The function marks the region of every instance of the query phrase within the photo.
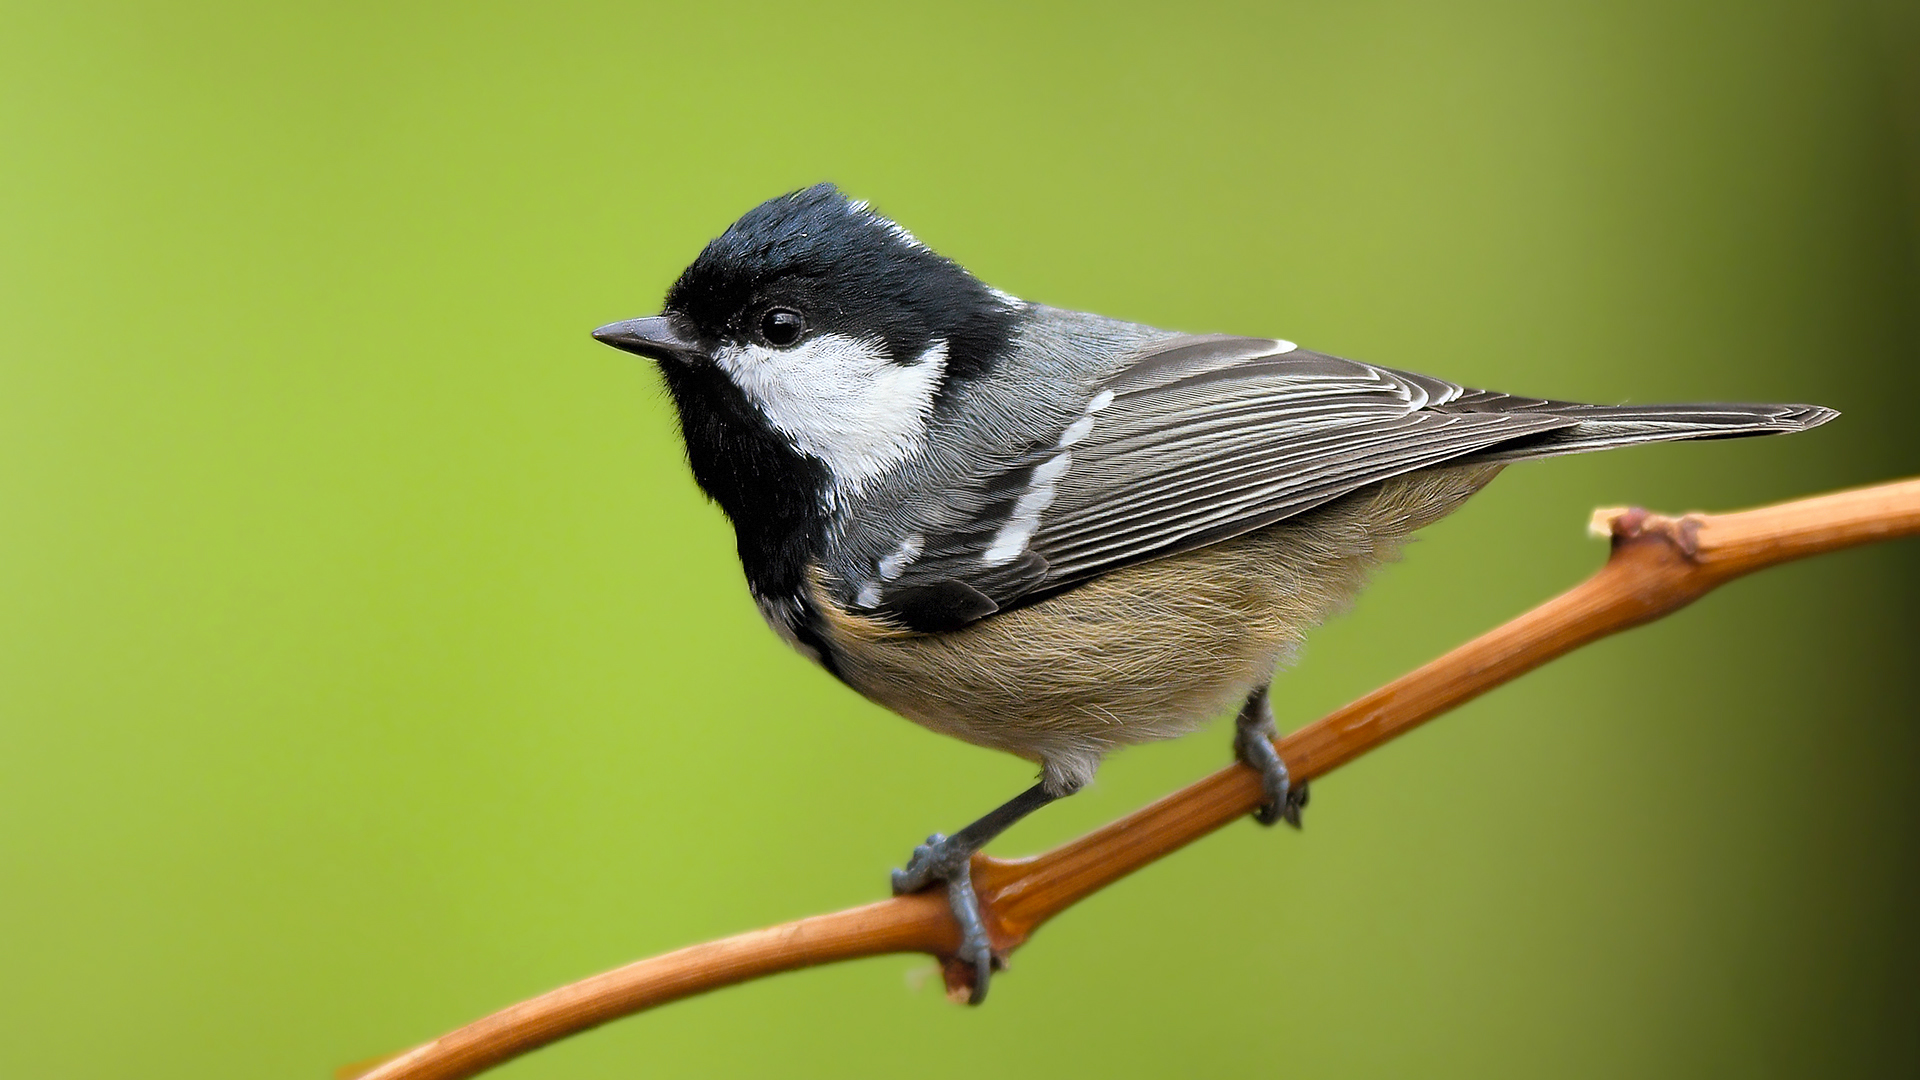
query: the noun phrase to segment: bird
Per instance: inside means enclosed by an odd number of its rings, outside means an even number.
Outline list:
[[[1448,514],[1513,462],[1647,443],[1803,432],[1838,415],[1817,405],[1711,403],[1598,406],[1488,391],[1259,337],[1183,333],[1022,300],[988,285],[876,210],[825,182],[762,202],[708,243],[668,290],[662,312],[593,329],[597,341],[657,362],[696,482],[730,519],[749,592],[771,630],[855,692],[934,731],[1019,756],[1039,766],[1037,783],[954,835],[934,833],[891,878],[895,894],[942,888],[963,935],[957,958],[972,969],[971,1003],[983,1003],[996,962],[969,875],[970,856],[1016,820],[1085,786],[1113,749],[1181,735],[1233,710],[1235,756],[1263,778],[1259,823],[1298,825],[1307,794],[1276,753],[1270,684],[1312,627],[1341,610],[1416,530]]]

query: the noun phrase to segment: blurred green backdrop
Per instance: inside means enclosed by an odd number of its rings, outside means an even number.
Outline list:
[[[1027,765],[932,736],[851,696],[764,631],[742,587],[727,528],[689,481],[654,372],[586,337],[595,324],[647,312],[704,241],[761,198],[830,177],[1010,292],[1173,327],[1263,334],[1504,389],[1603,401],[1720,398],[1826,402],[1847,415],[1808,437],[1639,450],[1517,468],[1383,575],[1355,612],[1318,634],[1279,697],[1285,727],[1301,723],[1576,581],[1603,556],[1581,531],[1595,504],[1724,509],[1916,473],[1917,20],[1907,6],[1818,3],[1403,4],[927,9],[840,6],[16,4],[0,13],[0,1076],[322,1076],[575,977],[691,941],[876,897],[915,839],[960,824],[1027,782]],[[615,1025],[518,1062],[504,1076],[902,1075],[1886,1075],[1920,1069],[1918,548],[1907,542],[1781,569],[1528,677],[1322,783],[1303,836],[1238,826],[1102,894],[1037,937],[979,1012],[947,1006],[926,962],[899,957],[767,980]],[[1053,844],[1226,762],[1226,732],[1119,755],[1093,790],[1009,834],[1003,853]]]

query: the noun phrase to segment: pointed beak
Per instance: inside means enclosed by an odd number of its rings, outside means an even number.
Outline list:
[[[668,314],[622,321],[606,325],[591,331],[596,340],[619,349],[664,362],[690,363],[708,358],[708,350],[689,336],[679,331],[673,324],[677,321]]]

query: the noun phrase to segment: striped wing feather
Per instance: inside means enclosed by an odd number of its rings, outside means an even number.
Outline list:
[[[1693,405],[1601,407],[1465,389],[1451,382],[1303,350],[1272,340],[1210,336],[1174,338],[1097,387],[1086,414],[1064,429],[1060,443],[992,467],[978,481],[988,506],[982,517],[926,539],[923,552],[880,589],[874,609],[915,629],[944,631],[1129,565],[1215,543],[1296,515],[1378,481],[1441,464],[1490,464],[1653,441],[1797,431],[1831,418],[1832,411],[1804,406]]]

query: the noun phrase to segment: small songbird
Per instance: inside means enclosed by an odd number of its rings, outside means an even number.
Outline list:
[[[969,856],[1017,819],[1085,785],[1114,748],[1178,735],[1237,708],[1235,753],[1265,778],[1261,823],[1297,822],[1306,792],[1293,786],[1274,748],[1268,684],[1307,630],[1343,606],[1415,530],[1451,512],[1511,462],[1643,443],[1801,432],[1837,415],[1822,406],[1747,404],[1595,406],[1468,389],[1441,379],[1310,351],[1279,339],[1186,334],[1030,303],[989,287],[888,219],[824,183],[758,205],[711,242],[670,289],[663,314],[599,327],[597,340],[657,361],[676,407],[693,476],[732,521],[749,589],[772,630],[856,691],[926,727],[1036,762],[1040,782],[953,837],[934,835],[892,879],[896,893],[945,884],[982,1001],[994,961],[968,874]]]

